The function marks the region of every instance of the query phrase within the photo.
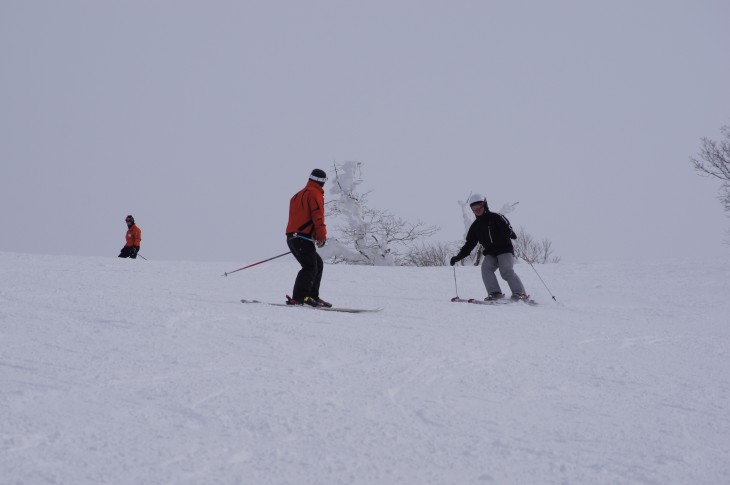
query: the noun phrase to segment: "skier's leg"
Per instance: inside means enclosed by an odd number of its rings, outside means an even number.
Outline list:
[[[317,254],[315,249],[316,272],[314,280],[312,285],[311,290],[308,296],[310,296],[316,300],[319,296],[320,285],[323,273],[323,261],[321,257]]]
[[[126,246],[122,248],[119,255],[117,256],[120,258],[126,258],[130,257],[131,251],[131,247],[126,247]]]
[[[292,253],[303,268],[298,273],[296,278],[292,296],[298,303],[302,303],[305,297],[310,295],[313,286],[317,278],[318,269],[317,268],[318,264],[317,259],[321,260],[317,254],[313,243],[300,238],[289,238],[287,243]]]
[[[501,290],[495,274],[498,267],[498,261],[496,257],[489,255],[485,255],[481,267],[481,272],[483,281],[488,294],[497,293],[501,293]]]
[[[518,293],[522,294],[526,294],[525,289],[519,277],[514,270],[514,256],[510,253],[504,253],[497,256],[497,258],[501,277],[507,282],[513,295]]]

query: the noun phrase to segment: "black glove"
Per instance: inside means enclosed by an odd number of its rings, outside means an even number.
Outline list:
[[[136,258],[139,248],[138,246],[132,246],[131,248],[130,255],[132,258]]]
[[[456,256],[455,256],[450,259],[450,265],[453,266],[459,261]]]

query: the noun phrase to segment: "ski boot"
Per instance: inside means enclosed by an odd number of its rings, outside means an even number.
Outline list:
[[[330,308],[333,306],[331,303],[321,299],[321,298],[318,297],[314,300],[316,300],[317,306],[321,307]]]
[[[303,298],[303,304],[308,305],[312,307],[316,307],[319,306],[317,300],[314,299],[314,298],[307,296]]]

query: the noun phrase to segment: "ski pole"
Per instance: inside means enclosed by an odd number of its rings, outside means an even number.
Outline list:
[[[316,244],[316,242],[313,238],[307,237],[297,233],[295,233],[291,235],[293,236],[293,237],[302,239]]]
[[[225,272],[223,276],[227,276],[230,274],[249,268],[281,257],[292,253],[289,250],[288,252],[269,258],[249,265],[235,270],[230,272]]]
[[[455,266],[451,267],[453,268],[454,280],[455,284],[456,298],[458,298],[458,288],[456,276]]]
[[[298,238],[311,242],[316,245],[317,245],[317,241],[315,239],[308,237],[302,235],[297,233],[295,233],[291,236]],[[326,242],[321,245],[323,246],[327,243]]]
[[[144,260],[147,261],[147,258],[146,258],[140,254],[138,252],[137,255],[138,256]]]
[[[550,290],[544,281],[531,262],[523,258],[521,258],[529,264],[535,272],[547,290],[550,294],[553,300],[557,303],[558,303],[556,298]]]

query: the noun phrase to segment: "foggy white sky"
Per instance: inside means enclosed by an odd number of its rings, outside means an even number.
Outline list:
[[[564,261],[727,256],[726,231],[730,223],[716,197],[719,183],[697,176],[687,159],[698,152],[702,136],[718,139],[720,126],[730,123],[730,3],[723,0],[582,2],[410,1],[253,2],[245,1],[5,1],[0,3],[0,183],[2,251],[115,256],[124,243],[125,215],[134,214],[143,232],[142,254],[151,259],[254,261],[287,251],[284,239],[289,197],[303,186],[312,168],[330,169],[334,161],[361,160],[372,204],[406,218],[442,226],[437,240],[459,240],[464,231],[457,202],[472,191],[484,193],[495,210],[507,202],[521,202],[509,219],[537,238],[549,238]]]

